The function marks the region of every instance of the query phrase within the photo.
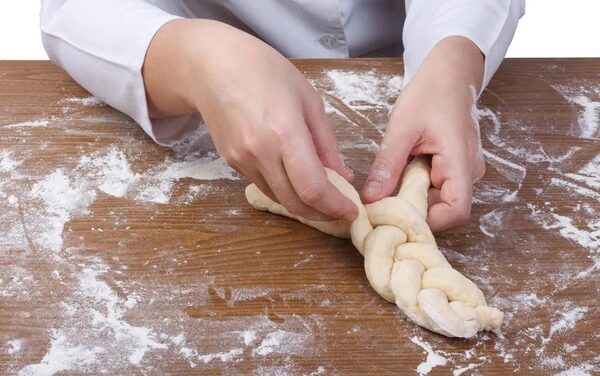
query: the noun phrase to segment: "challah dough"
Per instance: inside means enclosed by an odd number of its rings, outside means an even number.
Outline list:
[[[406,316],[420,326],[449,337],[469,338],[484,330],[499,332],[504,315],[500,310],[487,306],[483,293],[472,281],[451,267],[436,245],[435,239],[426,222],[427,208],[427,193],[430,185],[429,162],[423,157],[416,157],[405,169],[397,197],[389,197],[368,205],[363,205],[357,192],[352,185],[334,171],[327,169],[328,180],[357,205],[359,212],[357,219],[350,224],[344,220],[327,222],[313,221],[291,214],[283,207],[266,196],[252,183],[245,190],[247,201],[257,209],[289,217],[329,234],[343,238],[351,238],[354,245],[364,258],[366,276],[376,292],[389,301],[395,303]]]

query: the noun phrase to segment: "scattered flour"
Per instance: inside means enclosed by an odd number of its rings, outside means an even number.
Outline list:
[[[447,359],[435,352],[429,344],[421,339],[415,336],[410,338],[411,342],[412,342],[419,346],[426,352],[427,356],[426,360],[420,364],[418,366],[416,370],[419,375],[427,375],[434,367],[439,366],[443,366],[447,364]]]
[[[295,268],[305,263],[309,262],[313,259],[314,255],[310,254],[312,255],[310,255],[295,263],[293,266]]]
[[[584,138],[589,138],[600,139],[600,129],[599,125],[600,113],[600,101],[591,100],[586,94],[590,95],[589,91],[582,87],[579,87],[554,85],[553,88],[558,91],[561,95],[571,103],[582,107],[578,119],[577,128],[573,130],[575,135]]]
[[[99,99],[93,96],[92,96],[80,98],[76,97],[66,98],[62,100],[61,99],[61,103],[67,103],[78,104],[84,106],[91,106],[104,105],[104,103]]]
[[[54,331],[50,343],[50,349],[43,358],[40,363],[26,366],[19,371],[19,376],[50,376],[60,372],[75,370],[85,371],[97,361],[97,355],[105,350],[100,347],[88,348],[84,346],[72,346],[68,344],[67,338],[62,332]]]
[[[574,192],[581,196],[593,198],[600,201],[600,193],[596,191],[586,187],[579,185],[567,180],[555,177],[550,178],[550,184],[561,187],[565,188],[570,191]]]
[[[3,172],[7,173],[12,171],[16,168],[22,163],[13,159],[12,154],[11,152],[3,150],[4,151],[0,151],[0,173],[4,173]]]
[[[117,197],[131,196],[134,200],[165,204],[170,202],[174,185],[179,179],[188,178],[207,181],[224,179],[229,180],[239,180],[239,175],[232,169],[214,152],[210,152],[205,155],[193,154],[186,156],[184,160],[175,160],[168,158],[162,163],[145,171],[134,173],[124,152],[112,147],[107,150],[96,153],[91,156],[85,156],[80,159],[80,164],[76,170],[85,173],[85,178],[91,180],[97,188],[107,194]],[[208,193],[211,189],[209,185],[203,184],[190,187],[187,197],[183,199],[183,203],[190,203],[195,197]]]
[[[214,360],[219,360],[222,362],[228,362],[243,354],[243,349],[237,348],[238,349],[233,349],[227,352],[221,353],[216,353],[201,355],[197,356],[199,360],[206,364]]]
[[[257,331],[251,330],[247,330],[242,333],[242,335],[244,343],[245,346],[249,346],[253,344],[257,337],[256,332]]]
[[[92,315],[92,324],[94,328],[106,329],[113,333],[115,342],[113,346],[123,349],[127,349],[129,362],[134,365],[139,365],[146,353],[152,349],[167,349],[167,345],[159,342],[155,333],[150,328],[133,326],[124,320],[125,311],[135,307],[137,301],[130,296],[125,300],[119,297],[108,284],[99,278],[109,270],[106,265],[99,264],[93,268],[86,268],[79,274],[80,293],[89,300],[92,297],[101,309],[89,307]],[[121,342],[127,346],[119,346]]]
[[[588,311],[588,307],[575,307],[570,310],[566,312],[559,312],[561,318],[558,320],[553,322],[549,332],[548,339],[552,337],[553,335],[575,328],[576,323],[583,318]]]
[[[14,339],[16,340],[11,340],[6,343],[6,348],[7,348],[6,352],[9,354],[15,354],[20,352],[22,348],[23,344],[23,339]]]
[[[468,371],[475,369],[479,364],[473,363],[471,363],[464,367],[463,367],[453,370],[453,376],[459,376],[463,374]]]
[[[555,376],[592,376],[592,370],[596,374],[600,371],[600,367],[594,366],[588,363],[584,363],[570,368],[561,372],[555,374]]]
[[[473,198],[473,202],[477,204],[497,204],[502,203],[511,202],[515,201],[516,197],[516,192],[512,191],[508,188],[487,183],[479,182],[474,187]]]
[[[496,155],[489,151],[483,149],[483,154],[486,159],[486,162],[495,168],[502,176],[511,181],[520,185],[526,177],[526,169],[525,167],[508,160],[504,159],[497,155]],[[509,200],[513,200],[512,198]]]
[[[587,228],[580,228],[575,225],[572,218],[555,213],[542,211],[532,204],[528,204],[532,217],[536,222],[541,224],[544,229],[549,230],[557,230],[561,236],[574,242],[586,249],[592,252],[592,254],[596,254],[600,248],[600,221],[598,218],[587,224]]]
[[[5,128],[32,128],[47,127],[50,123],[50,121],[46,119],[43,119],[39,120],[34,120],[16,123],[3,126]]]
[[[367,72],[361,72],[341,70],[329,70],[324,73],[327,78],[334,86],[334,90],[331,94],[340,100],[349,107],[355,110],[368,110],[380,108],[388,110],[392,107],[396,97],[399,95],[403,84],[403,80],[401,76],[392,76],[380,75],[373,71]]]
[[[495,237],[498,233],[502,231],[503,224],[503,220],[505,212],[499,209],[496,209],[492,211],[485,214],[480,217],[480,228],[481,232],[490,237]]]
[[[79,169],[87,172],[87,176],[91,178],[97,179],[97,188],[101,191],[109,195],[117,197],[124,197],[130,186],[139,180],[141,176],[132,172],[129,162],[123,151],[117,150],[117,147],[112,147],[107,150],[105,155],[83,156],[80,159]]]
[[[296,350],[300,350],[306,341],[306,334],[302,333],[285,331],[286,330],[278,330],[268,334],[257,347],[252,350],[252,356],[265,356],[274,353],[286,353],[293,352]]]
[[[33,185],[29,194],[29,198],[37,202],[37,206],[42,208],[29,221],[29,230],[36,236],[30,236],[33,243],[37,248],[56,252],[62,249],[63,242],[62,233],[65,224],[75,215],[86,214],[89,206],[94,200],[96,196],[95,191],[89,190],[86,184],[66,176],[64,169],[60,168]]]

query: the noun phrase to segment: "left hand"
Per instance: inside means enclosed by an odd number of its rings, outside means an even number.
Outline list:
[[[409,156],[425,154],[432,156],[431,187],[429,191],[429,206],[427,222],[433,231],[440,231],[467,221],[470,215],[473,183],[483,176],[485,169],[477,123],[472,114],[472,108],[483,77],[483,55],[474,43],[464,37],[452,36],[441,40],[424,60],[415,75],[395,103],[384,138],[362,193],[367,202],[376,201],[393,193]]]

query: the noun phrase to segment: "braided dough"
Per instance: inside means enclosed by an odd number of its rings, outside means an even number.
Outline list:
[[[399,193],[396,197],[389,197],[368,205],[363,205],[357,192],[352,185],[334,171],[327,169],[328,180],[357,205],[359,212],[357,219],[349,225],[346,221],[321,222],[308,220],[294,215],[262,193],[253,183],[245,191],[247,200],[254,208],[289,217],[329,234],[343,238],[351,238],[354,245],[364,257],[365,273],[372,287],[385,299],[396,304],[408,318],[423,327],[446,336],[468,338],[476,335],[478,331],[489,330],[498,333],[504,316],[500,310],[487,306],[483,293],[473,282],[451,267],[436,245],[435,239],[426,222],[427,208],[427,194],[430,184],[428,160],[418,156],[405,168]]]

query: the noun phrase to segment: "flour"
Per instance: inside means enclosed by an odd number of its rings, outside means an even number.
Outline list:
[[[244,343],[245,346],[249,346],[253,344],[257,337],[256,332],[257,331],[251,330],[247,330],[242,333],[242,335]]]
[[[126,156],[123,152],[112,147],[105,151],[98,152],[91,156],[83,156],[76,171],[86,172],[86,178],[92,180],[99,190],[112,196],[119,197],[129,197],[139,201],[166,204],[170,201],[174,184],[184,178],[190,178],[198,180],[238,180],[240,176],[226,164],[216,153],[210,152],[203,156],[196,154],[186,156],[184,160],[175,160],[168,158],[162,163],[145,171],[133,172]],[[182,202],[189,203],[199,195],[208,193],[211,188],[207,185],[197,185],[190,188],[188,195]]]
[[[592,189],[600,190],[600,154],[598,154],[590,161],[576,173],[565,173],[564,176],[577,181],[588,186],[591,190]]]
[[[327,78],[334,86],[334,90],[332,94],[353,110],[389,109],[393,106],[393,102],[400,93],[403,84],[403,80],[401,76],[389,76],[376,74],[375,72],[361,72],[338,70],[329,70],[324,73]]]
[[[448,363],[447,359],[435,352],[429,344],[421,339],[415,336],[410,338],[411,342],[412,342],[419,346],[426,352],[427,356],[426,360],[417,366],[416,372],[420,375],[427,375],[434,367],[439,366],[444,366]]]
[[[15,354],[20,352],[23,346],[23,339],[13,339],[15,340],[11,340],[6,343],[6,352],[11,355]]]
[[[13,153],[6,151],[0,151],[0,173],[8,173],[12,171],[19,166],[22,162],[18,161],[13,158]]]
[[[576,366],[571,367],[568,369],[561,372],[555,374],[555,376],[592,376],[592,370],[596,374],[600,369],[600,367],[594,366],[588,363],[584,363]]]
[[[498,209],[496,209],[480,217],[480,230],[486,235],[493,238],[502,231],[503,227],[503,220],[505,213]]]
[[[100,264],[99,266],[84,269],[79,276],[80,292],[87,300],[93,299],[98,304],[99,308],[89,308],[91,314],[93,327],[114,332],[114,346],[121,349],[128,348],[128,361],[134,365],[139,365],[146,353],[152,349],[167,349],[167,345],[159,342],[154,332],[149,328],[133,326],[124,320],[125,311],[135,307],[136,303],[130,296],[127,300],[120,299],[105,281],[98,279],[108,271],[108,266]],[[123,347],[119,342],[127,344]]]
[[[201,361],[206,364],[214,360],[219,360],[222,362],[228,362],[243,354],[243,349],[237,348],[238,349],[233,349],[227,352],[221,353],[216,353],[203,355],[199,355],[198,358]]]
[[[295,263],[293,266],[295,268],[301,265],[309,262],[313,259],[314,255],[310,255]]]
[[[518,164],[503,158],[487,150],[483,150],[483,154],[485,158],[487,163],[493,166],[502,176],[511,181],[518,184],[522,183],[526,176],[526,168]]]
[[[508,188],[492,184],[480,182],[480,183],[475,184],[474,188],[473,197],[473,203],[478,204],[496,204],[510,202],[514,202],[516,198],[516,191],[512,191]]]
[[[118,150],[113,146],[106,151],[104,155],[98,154],[91,156],[81,156],[78,169],[86,172],[88,177],[97,179],[97,188],[101,191],[109,195],[116,197],[124,197],[130,186],[139,180],[141,176],[132,172],[129,162],[123,151]]]
[[[0,297],[10,298],[15,301],[29,301],[37,285],[34,274],[24,268],[14,265],[3,267],[0,271]]]
[[[581,320],[588,311],[588,307],[575,307],[566,312],[559,312],[560,317],[561,318],[553,322],[549,332],[548,339],[554,335],[574,328],[577,322],[577,321]]]
[[[532,218],[538,223],[542,225],[544,229],[557,231],[561,236],[574,242],[593,253],[596,253],[600,247],[600,222],[597,218],[588,223],[586,228],[577,227],[573,222],[572,218],[555,213],[540,211],[535,205],[529,204],[527,205],[531,212]]]
[[[463,367],[453,370],[453,376],[459,376],[467,372],[476,368],[479,364],[471,363],[464,367]]]
[[[252,350],[252,356],[265,356],[274,353],[286,353],[300,351],[303,345],[306,341],[306,335],[302,333],[279,330],[268,334],[264,337],[259,346],[258,346]]]
[[[560,178],[554,177],[550,179],[550,184],[562,187],[581,196],[593,198],[600,201],[600,193],[594,190],[574,183]]]
[[[31,239],[36,248],[56,252],[62,249],[63,242],[62,233],[65,224],[75,215],[85,215],[89,206],[96,197],[95,191],[89,190],[86,184],[65,175],[64,169],[60,168],[33,185],[28,197],[41,208],[37,213],[38,220],[29,221],[28,230],[35,234]]]
[[[80,98],[76,97],[66,98],[62,100],[61,99],[61,103],[69,103],[76,104],[84,106],[95,106],[104,105],[104,103],[99,99],[93,96],[92,96]]]
[[[559,85],[553,85],[552,87],[571,103],[577,105],[581,108],[579,116],[577,120],[577,126],[572,129],[573,134],[579,137],[586,138],[600,139],[600,129],[599,124],[600,120],[600,101],[594,101],[588,96],[594,96],[598,97],[599,93],[597,91],[594,93],[590,90],[584,87],[578,87]]]
[[[193,202],[198,199],[202,199],[207,197],[210,192],[218,191],[212,184],[197,184],[195,185],[191,185],[189,186],[187,194],[181,198],[181,203],[185,204],[189,204]]]
[[[50,121],[46,119],[41,119],[39,120],[34,120],[22,122],[6,125],[2,126],[5,128],[43,128],[47,127],[50,123]]]
[[[62,332],[54,331],[50,343],[50,350],[43,358],[40,363],[26,366],[19,371],[19,376],[48,376],[53,375],[59,372],[74,370],[88,371],[92,365],[97,362],[97,355],[105,350],[100,347],[89,348],[82,346],[71,346],[67,345],[67,338]]]
[[[231,295],[228,303],[233,306],[235,303],[248,301],[255,300],[258,298],[265,297],[278,292],[278,289],[256,288],[236,288],[231,291]]]

